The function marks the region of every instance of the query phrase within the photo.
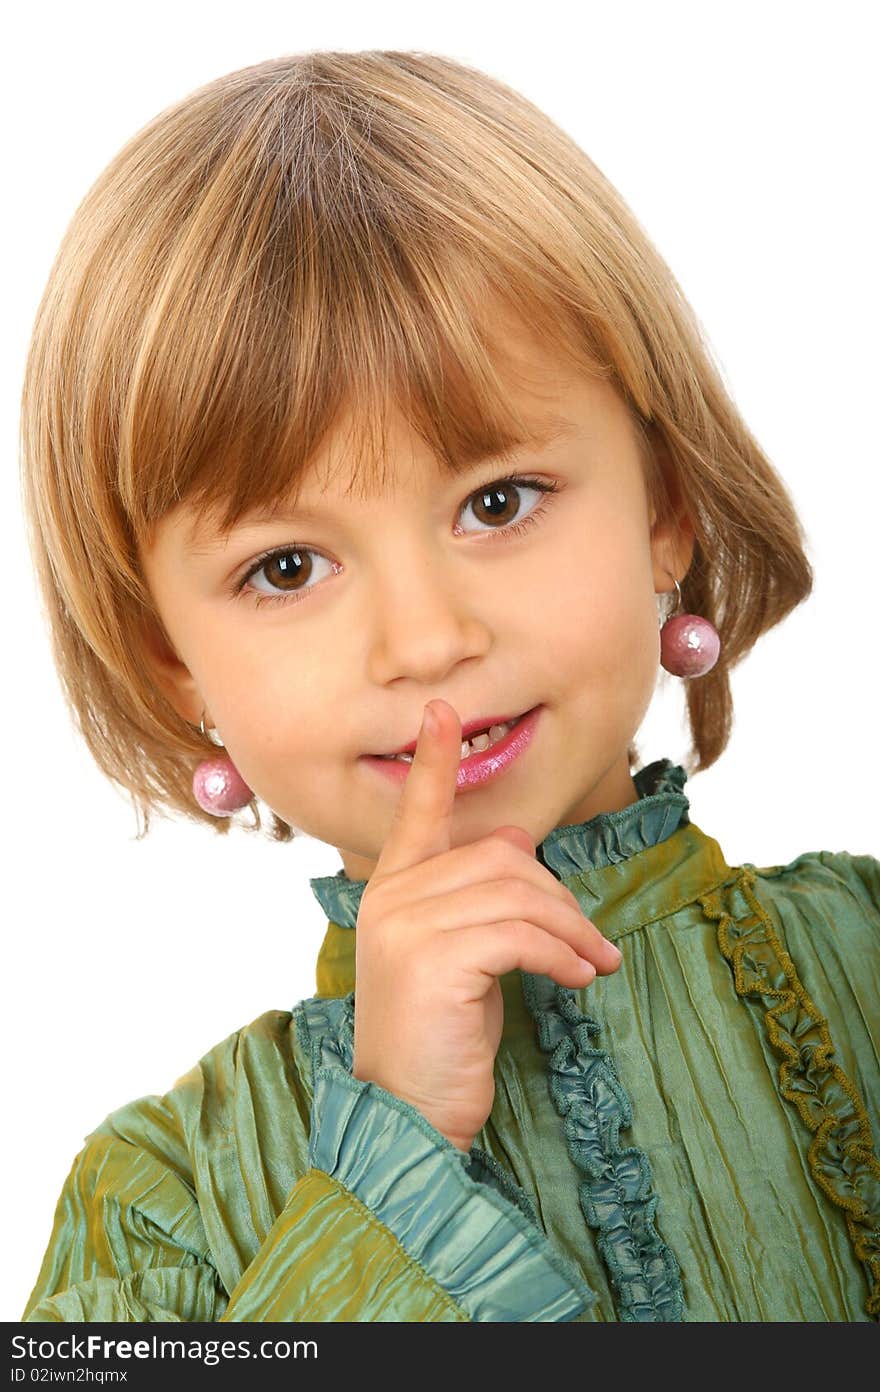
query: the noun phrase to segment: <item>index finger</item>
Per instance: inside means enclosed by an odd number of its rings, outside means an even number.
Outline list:
[[[404,869],[451,849],[451,831],[458,770],[461,757],[461,722],[455,709],[447,702],[438,698],[427,703],[413,758],[395,812],[391,827],[373,873],[382,874]]]

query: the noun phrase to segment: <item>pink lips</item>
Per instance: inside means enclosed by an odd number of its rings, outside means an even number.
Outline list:
[[[500,741],[484,751],[476,751],[461,762],[458,769],[456,785],[459,791],[481,786],[505,770],[526,750],[534,735],[542,706],[538,706],[525,714]],[[409,762],[377,756],[363,756],[366,762],[400,783],[404,782],[411,766]]]

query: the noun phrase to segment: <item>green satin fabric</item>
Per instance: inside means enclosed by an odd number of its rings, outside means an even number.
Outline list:
[[[625,955],[620,971],[574,994],[600,1027],[596,1042],[609,1053],[633,1112],[620,1144],[639,1148],[651,1163],[658,1233],[672,1248],[680,1268],[688,1321],[861,1321],[880,1317],[880,1172],[876,1144],[880,1131],[880,865],[872,857],[826,852],[805,853],[787,866],[730,868],[718,843],[692,824],[666,761],[652,820],[638,804],[576,828],[561,828],[542,846],[548,867],[574,892],[585,912]],[[581,1175],[566,1145],[563,1121],[548,1099],[547,1055],[537,1043],[535,1022],[524,1001],[522,972],[501,978],[505,1015],[492,1114],[475,1143],[496,1158],[533,1201],[548,1235],[580,1268],[599,1301],[579,1320],[617,1320],[620,1305],[579,1202]],[[331,923],[319,958],[318,994],[341,995],[354,988],[354,922],[364,882],[346,882],[340,915],[351,926]],[[772,982],[769,994],[748,991],[748,969],[734,971],[719,942],[726,908],[760,937]],[[824,1147],[795,1101],[782,1092],[787,1067],[792,1097],[815,1097],[827,1138]],[[333,876],[312,883],[326,904]],[[778,968],[788,962],[792,989]],[[792,1065],[802,1044],[804,1069]]]
[[[730,867],[717,843],[689,821],[682,771],[664,761],[636,778],[640,801],[631,808],[552,833],[540,848],[544,862],[575,894],[586,913],[624,952],[620,971],[571,996],[599,1028],[591,1042],[607,1052],[629,1109],[618,1143],[648,1159],[657,1233],[675,1257],[686,1321],[865,1321],[880,1317],[880,1116],[880,863],[873,858],[818,850],[777,868]],[[288,1010],[269,1012],[215,1047],[163,1097],[142,1098],[110,1115],[87,1139],[62,1193],[45,1259],[24,1314],[38,1320],[467,1319],[386,1229],[309,1164],[313,1059]],[[505,1011],[492,1114],[475,1141],[506,1184],[521,1188],[552,1248],[579,1273],[596,1300],[577,1318],[583,1322],[621,1319],[620,1297],[582,1205],[583,1174],[548,1086],[548,1059],[522,989],[530,978],[514,971],[501,979]],[[311,881],[320,903],[335,905],[317,965],[317,997],[342,997],[354,989],[356,912],[364,884],[337,876]]]

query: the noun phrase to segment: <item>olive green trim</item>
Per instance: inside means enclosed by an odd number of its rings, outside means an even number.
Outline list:
[[[816,1185],[843,1212],[854,1253],[866,1270],[870,1292],[864,1308],[871,1318],[880,1320],[880,1215],[873,1206],[880,1189],[880,1163],[875,1152],[866,1108],[857,1089],[834,1058],[835,1050],[827,1022],[802,985],[794,963],[754,891],[756,868],[744,865],[723,900],[720,890],[707,894],[699,901],[707,918],[718,921],[717,938],[721,952],[732,967],[735,988],[741,999],[758,999],[765,1005],[765,1026],[770,1043],[782,1057],[778,1078],[781,1094],[793,1104],[814,1138],[808,1149],[809,1168]],[[742,894],[748,911],[736,915],[729,907],[735,890]]]

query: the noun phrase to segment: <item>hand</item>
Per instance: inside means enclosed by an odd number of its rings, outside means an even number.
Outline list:
[[[515,969],[544,974],[564,986],[577,988],[620,967],[620,955],[585,915],[573,894],[536,860],[535,842],[525,830],[505,825],[481,839],[452,849],[450,844],[462,725],[453,707],[438,698],[425,706],[437,719],[434,734],[424,721],[392,825],[361,900],[357,922],[353,1076],[376,1083],[415,1107],[454,1144],[466,1152],[490,1113],[494,1098],[494,1061],[502,1036],[503,1000],[498,977]]]

